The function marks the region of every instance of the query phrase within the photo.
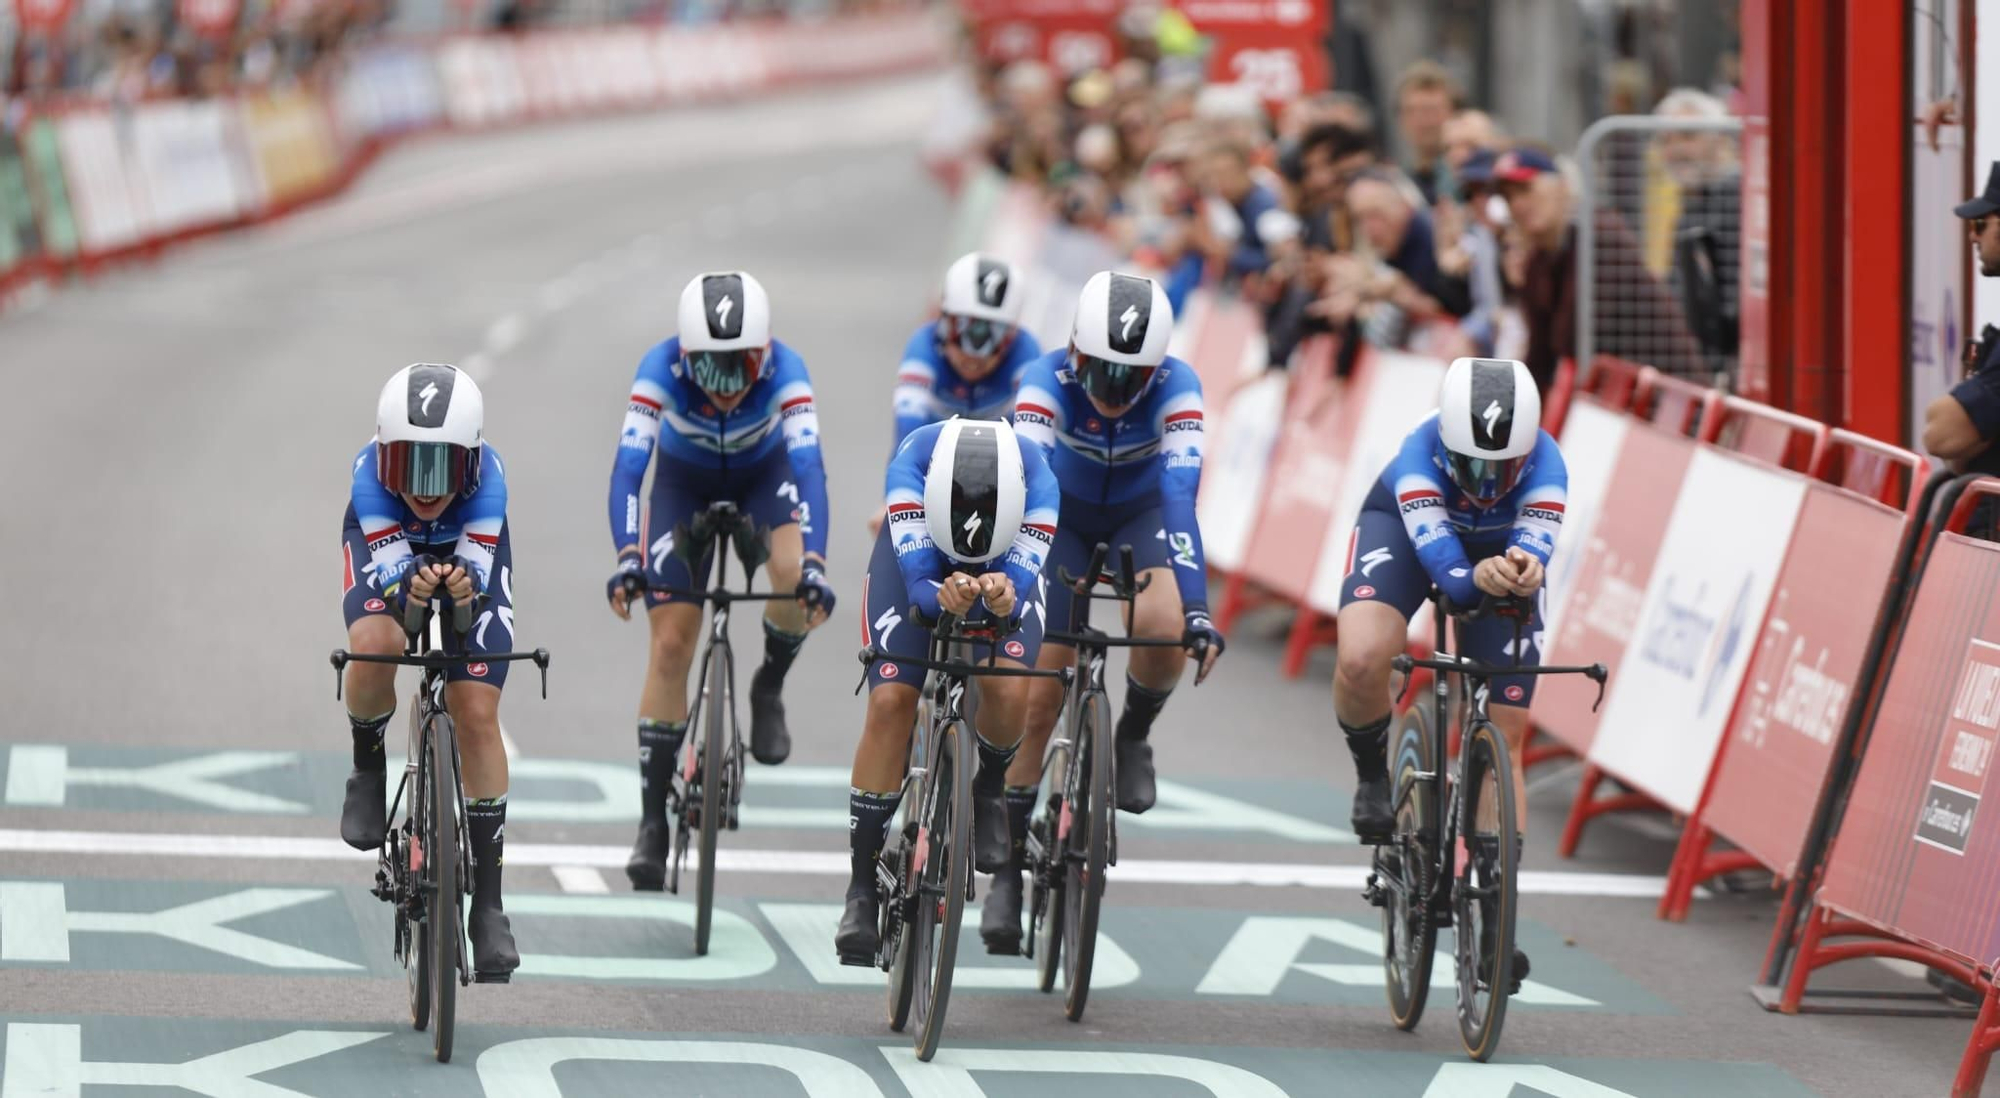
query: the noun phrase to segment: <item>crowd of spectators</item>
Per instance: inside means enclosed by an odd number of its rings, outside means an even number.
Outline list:
[[[1037,60],[985,67],[980,78],[990,123],[983,152],[1002,174],[1044,188],[1053,215],[1070,225],[1101,232],[1138,263],[1163,272],[1176,306],[1196,284],[1218,284],[1264,311],[1272,367],[1282,368],[1302,340],[1317,333],[1337,333],[1343,371],[1363,344],[1416,349],[1441,357],[1474,354],[1520,358],[1546,386],[1561,360],[1577,353],[1579,166],[1526,135],[1511,135],[1467,98],[1443,66],[1422,61],[1404,70],[1384,108],[1346,91],[1305,95],[1273,111],[1245,88],[1202,84],[1197,68],[1127,38],[1125,60],[1067,78]],[[1616,198],[1594,204],[1594,348],[1708,384],[1728,384],[1735,361],[1739,190],[1734,134],[1672,134],[1638,140],[1636,161],[1614,159],[1606,173],[1638,172],[1637,184],[1605,186]],[[1727,119],[1724,101],[1700,90],[1677,89],[1659,101],[1655,113],[1670,118]]]

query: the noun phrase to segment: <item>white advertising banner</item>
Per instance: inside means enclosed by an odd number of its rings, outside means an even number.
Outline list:
[[[248,182],[230,144],[224,107],[221,103],[171,101],[139,106],[133,119],[133,150],[148,193],[156,233],[169,233],[229,220],[248,207]]]
[[[1288,384],[1283,374],[1273,374],[1238,387],[1224,409],[1209,408],[1208,429],[1212,441],[1205,454],[1198,517],[1207,562],[1228,573],[1241,570],[1262,503],[1266,473],[1280,432]]]
[[[1438,396],[1447,364],[1441,360],[1388,351],[1369,350],[1366,368],[1369,372],[1358,430],[1349,451],[1314,574],[1307,602],[1314,609],[1326,615],[1337,614],[1352,530],[1367,496],[1411,430],[1437,408]]]
[[[1544,625],[1546,636],[1554,637],[1576,574],[1576,566],[1591,549],[1595,523],[1623,445],[1630,417],[1585,399],[1575,399],[1569,407],[1559,442],[1568,476],[1564,521],[1545,580]]]
[[[1640,611],[1638,627],[1622,659],[1589,752],[1589,760],[1679,812],[1692,812],[1702,791],[1753,652],[1780,569],[1791,542],[1806,489],[1804,478],[1703,447],[1695,452],[1674,506]]]
[[[63,115],[56,124],[65,178],[74,213],[80,246],[87,253],[105,252],[139,242],[150,229],[148,215],[130,178],[116,125],[109,113],[81,112]]]

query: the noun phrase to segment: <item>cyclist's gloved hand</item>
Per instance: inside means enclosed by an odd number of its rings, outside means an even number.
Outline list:
[[[614,613],[624,620],[630,620],[630,603],[644,593],[645,587],[642,559],[635,552],[621,555],[617,569],[607,582],[607,598]]]
[[[447,593],[455,602],[471,602],[481,595],[480,573],[476,565],[468,558],[458,555],[454,555],[440,562],[439,570],[444,579]]]
[[[836,598],[834,590],[826,578],[823,568],[817,561],[809,561],[802,568],[800,580],[795,590],[795,597],[807,609],[810,623],[816,624],[830,614],[835,606]]]
[[[1183,643],[1192,649],[1199,662],[1195,679],[1196,686],[1203,682],[1226,647],[1224,637],[1214,626],[1205,607],[1196,607],[1185,611],[1185,628]]]

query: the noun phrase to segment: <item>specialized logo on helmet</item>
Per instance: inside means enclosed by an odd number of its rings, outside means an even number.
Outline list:
[[[982,257],[977,262],[976,288],[979,300],[983,305],[997,309],[1004,301],[1010,278],[1009,268],[1004,263]]]
[[[449,408],[457,371],[449,365],[421,364],[411,368],[408,377],[408,421],[414,427],[433,428],[442,426]]]
[[[709,332],[714,339],[729,340],[738,339],[742,335],[744,290],[742,276],[735,274],[704,276],[702,288]]]
[[[1112,349],[1121,354],[1137,354],[1143,348],[1150,321],[1154,288],[1151,280],[1122,274],[1112,274],[1108,290],[1108,341]]]
[[[1476,446],[1482,450],[1498,450],[1507,446],[1512,432],[1514,414],[1515,374],[1512,362],[1492,360],[1477,360],[1472,363],[1469,407],[1474,413],[1473,433]]]

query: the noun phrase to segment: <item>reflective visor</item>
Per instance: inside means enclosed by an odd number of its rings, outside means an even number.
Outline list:
[[[749,388],[759,374],[765,355],[764,348],[720,351],[696,351],[684,353],[683,362],[690,376],[702,391],[721,398],[733,396]]]
[[[428,497],[456,495],[476,487],[479,479],[479,450],[442,442],[399,441],[377,444],[378,477],[383,485],[393,491],[413,496]]]
[[[1122,408],[1134,403],[1145,390],[1157,368],[1113,362],[1071,350],[1071,363],[1081,385],[1088,394],[1107,407]]]
[[[1527,463],[1527,456],[1505,459],[1487,459],[1447,451],[1447,463],[1450,474],[1457,487],[1476,503],[1483,507],[1491,505],[1516,486]]]
[[[997,354],[1013,334],[1012,326],[986,319],[946,315],[941,319],[946,340],[968,355],[983,357]]]

